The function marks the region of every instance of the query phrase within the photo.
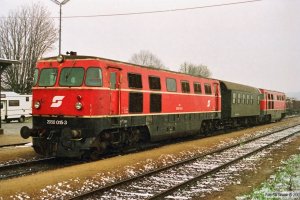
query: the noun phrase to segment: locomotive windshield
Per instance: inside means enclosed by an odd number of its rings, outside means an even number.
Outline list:
[[[48,68],[46,69],[42,69],[40,76],[39,82],[39,86],[47,87],[50,86],[54,86],[55,82],[56,82],[57,74],[57,69],[55,68]]]
[[[60,74],[60,78],[59,82],[60,86],[67,86],[72,87],[77,86],[81,86],[83,81],[84,75],[84,69],[82,68],[63,68]]]

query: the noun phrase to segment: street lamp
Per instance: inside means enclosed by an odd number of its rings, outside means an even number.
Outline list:
[[[61,21],[62,9],[62,5],[66,4],[69,0],[64,0],[61,2],[60,2],[57,0],[51,0],[51,1],[60,6],[60,10],[59,25],[59,55],[61,55]]]

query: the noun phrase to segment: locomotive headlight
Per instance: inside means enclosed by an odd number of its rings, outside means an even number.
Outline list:
[[[64,56],[60,54],[57,58],[57,62],[60,63],[62,63],[64,60]]]
[[[41,105],[39,101],[37,101],[34,103],[34,107],[37,109],[39,109]]]
[[[75,105],[75,107],[77,110],[81,110],[82,108],[82,103],[81,102],[77,102]]]

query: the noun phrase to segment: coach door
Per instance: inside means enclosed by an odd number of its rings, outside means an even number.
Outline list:
[[[110,114],[113,115],[119,115],[120,113],[120,101],[121,97],[120,78],[120,70],[122,69],[110,67],[108,69],[109,73],[110,89]]]

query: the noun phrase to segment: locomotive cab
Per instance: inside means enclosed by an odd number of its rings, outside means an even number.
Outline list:
[[[39,61],[35,70],[34,76],[33,99],[33,108],[32,112],[33,118],[33,128],[23,127],[21,130],[21,136],[24,138],[32,137],[33,141],[33,147],[38,154],[46,155],[68,157],[80,157],[85,151],[89,151],[96,138],[94,134],[95,132],[95,125],[94,121],[95,116],[101,116],[109,114],[109,105],[105,97],[109,96],[109,92],[105,88],[103,82],[103,65],[96,59],[89,57],[65,56],[61,56],[48,58]],[[101,120],[99,127],[105,126]]]

